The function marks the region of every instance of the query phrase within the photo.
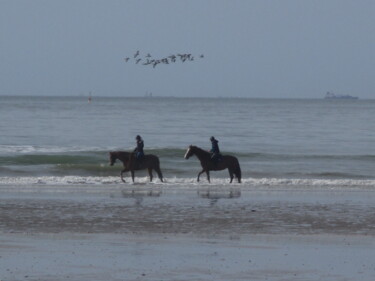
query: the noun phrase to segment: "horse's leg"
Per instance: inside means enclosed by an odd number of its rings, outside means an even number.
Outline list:
[[[161,182],[163,182],[163,177],[162,173],[160,169],[160,167],[157,167],[153,169],[156,171]]]
[[[236,176],[238,180],[238,183],[241,183],[241,173],[239,172],[237,172]]]
[[[207,178],[207,179],[210,184],[210,174],[209,170],[206,170]]]
[[[230,183],[232,183],[234,177],[233,172],[231,169],[228,169],[230,177]]]
[[[133,182],[134,184],[134,170],[131,170],[132,183]]]
[[[202,171],[198,173],[197,181],[198,183],[200,179],[200,175],[205,172],[205,169],[202,169]]]
[[[150,182],[152,182],[153,176],[152,172],[152,168],[148,168],[149,178],[150,176]]]
[[[126,168],[122,170],[120,174],[121,179],[125,184],[125,181],[123,177],[123,173],[124,173],[128,171]]]

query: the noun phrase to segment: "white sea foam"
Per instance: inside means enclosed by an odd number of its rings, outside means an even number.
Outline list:
[[[136,177],[135,182],[138,184],[159,184],[167,187],[172,186],[175,188],[186,188],[205,185],[216,186],[237,186],[245,189],[248,188],[309,188],[333,188],[337,189],[344,188],[375,188],[375,180],[341,179],[294,179],[272,178],[247,178],[243,179],[241,184],[234,181],[231,185],[228,179],[220,178],[212,179],[210,184],[205,179],[198,183],[195,178],[165,178],[164,184],[158,179],[154,179],[152,183],[149,183],[149,177]],[[42,176],[38,177],[0,177],[0,185],[10,185],[14,186],[21,185],[23,186],[28,185],[32,188],[32,186],[49,185],[49,186],[60,185],[72,186],[83,185],[88,185],[103,186],[123,184],[119,177],[107,176],[109,177],[76,176]],[[126,178],[127,184],[132,184],[130,178]]]
[[[315,187],[349,187],[375,187],[375,180],[369,180],[347,179],[293,179],[271,178],[261,178],[259,179],[249,178],[243,180],[243,183],[248,184],[255,186],[303,186],[310,187],[308,186]]]
[[[104,149],[102,148],[97,147],[77,146],[66,147],[58,146],[45,146],[23,145],[0,145],[0,154],[27,154],[40,153],[44,154],[53,153],[60,153],[75,152],[96,151],[100,151]],[[110,148],[107,149],[110,150]]]

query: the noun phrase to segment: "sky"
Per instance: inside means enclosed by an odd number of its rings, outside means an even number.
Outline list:
[[[353,0],[242,0],[137,0],[131,1],[109,0],[32,0],[0,0],[0,95],[65,95],[82,96],[92,92],[92,96],[143,96],[150,92],[154,96],[197,97],[322,98],[328,90],[338,94],[347,94],[367,98],[375,98],[375,0]],[[148,53],[156,59],[175,54],[192,54],[194,61],[159,64],[154,68],[150,65],[135,64],[133,57],[138,49],[143,60]],[[125,63],[126,56],[132,59]]]

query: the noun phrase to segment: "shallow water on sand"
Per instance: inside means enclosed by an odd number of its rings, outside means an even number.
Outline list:
[[[137,186],[112,189],[106,194],[100,193],[66,194],[56,197],[54,193],[9,193],[0,201],[0,232],[11,232],[52,233],[62,232],[85,233],[158,233],[211,235],[238,235],[262,233],[309,234],[331,233],[336,234],[358,234],[375,235],[374,200],[374,190],[338,191],[317,191],[299,190],[290,191],[271,190],[267,191],[251,190],[241,190],[238,186],[227,189],[211,187],[202,187],[195,190],[184,190],[154,188]]]
[[[55,192],[7,192],[0,202],[0,277],[7,281],[30,280],[115,281],[122,280],[137,281],[141,280],[188,281],[268,280],[277,281],[323,280],[342,281],[356,280],[371,281],[375,278],[375,252],[371,250],[375,244],[374,190],[347,190],[343,191],[315,190],[241,190],[238,186],[227,189],[207,186],[189,190],[143,186],[112,187],[106,192],[63,193],[58,198]]]
[[[63,233],[59,234],[17,234],[0,236],[0,247],[2,255],[0,267],[4,280],[10,281],[29,280],[116,281],[122,280],[135,281],[143,280],[148,281],[162,280],[167,281],[189,281],[193,280],[208,281],[248,280],[261,281],[266,280],[277,281],[284,280],[293,281],[308,280],[347,281],[351,280],[372,281],[375,276],[375,252],[370,250],[373,246],[373,239],[363,236],[307,235],[302,236],[268,235],[251,235],[246,237],[226,239],[214,238],[201,238],[187,235],[101,234],[76,234]]]
[[[371,188],[363,189],[341,188],[337,190],[319,189],[270,188],[266,190],[239,186],[224,186],[205,185],[183,189],[160,185],[137,184],[133,185],[108,185],[107,190],[95,185],[84,185],[79,188],[66,185],[57,188],[61,192],[56,194],[56,186],[41,185],[25,186],[0,186],[2,197],[0,204],[0,277],[7,281],[30,280],[115,281],[122,280],[137,281],[141,280],[188,281],[268,280],[277,281],[323,280],[342,281],[356,280],[371,281],[375,278],[375,252],[370,250],[375,244],[375,193]],[[71,188],[71,193],[64,190]]]

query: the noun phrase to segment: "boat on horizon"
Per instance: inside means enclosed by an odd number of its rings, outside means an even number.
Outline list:
[[[355,100],[359,99],[358,97],[349,95],[337,95],[331,92],[327,92],[324,98],[325,99],[344,99]]]

